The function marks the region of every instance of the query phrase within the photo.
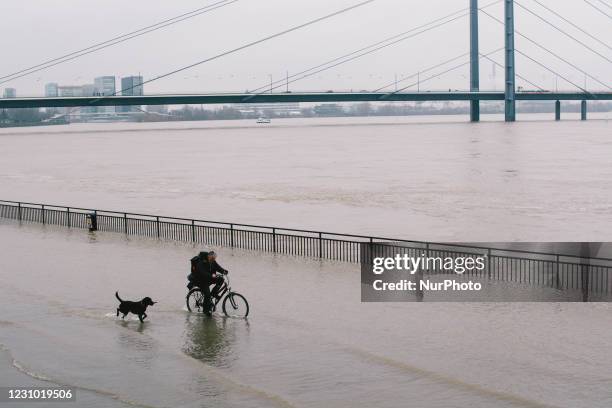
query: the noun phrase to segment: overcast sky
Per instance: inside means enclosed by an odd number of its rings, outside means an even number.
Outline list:
[[[98,52],[0,86],[17,88],[18,96],[43,95],[45,83],[53,81],[65,85],[92,83],[94,77],[104,75],[126,76],[141,73],[145,80],[359,2],[355,0],[240,0],[228,6]],[[285,76],[322,63],[468,6],[468,0],[377,0],[372,3],[317,24],[145,86],[145,93],[193,93],[252,89]],[[0,45],[0,77],[50,59],[218,1],[86,0],[1,0],[0,5],[1,26]],[[396,75],[402,78],[469,51],[469,21],[466,17],[373,54],[292,84],[291,90],[349,90],[374,89],[393,81]],[[604,56],[597,56],[516,6],[516,29],[547,46],[607,84],[612,84],[612,58],[612,50],[573,28],[538,5],[535,0],[519,0],[521,4],[559,25]],[[538,0],[582,27],[608,45],[612,44],[612,20],[591,7],[583,0]],[[580,85],[584,85],[584,75],[517,36],[516,47]],[[517,71],[545,89],[555,88],[556,76],[517,54]],[[488,52],[503,46],[503,27],[481,13],[481,52]],[[421,89],[464,89],[468,87],[468,66],[422,84]],[[503,86],[503,69],[497,68],[495,74],[491,62],[481,61],[481,88],[501,90]],[[612,15],[612,0],[589,0]],[[503,3],[499,2],[486,10],[499,18],[503,18]],[[503,65],[503,51],[490,56]],[[589,89],[603,89],[601,85],[588,80]],[[573,89],[570,85],[559,79],[559,89]],[[495,1],[480,0],[481,7]],[[459,59],[445,67],[459,64],[465,60]],[[422,76],[444,70],[440,68]],[[527,88],[534,88],[518,80]]]

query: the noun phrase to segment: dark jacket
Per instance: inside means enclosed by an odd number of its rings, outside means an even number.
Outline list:
[[[204,283],[211,282],[213,274],[218,273],[226,274],[228,271],[221,267],[216,261],[210,262],[207,260],[201,260],[196,264],[195,275],[195,281]]]

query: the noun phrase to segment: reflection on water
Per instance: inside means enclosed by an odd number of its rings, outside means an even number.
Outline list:
[[[124,349],[123,353],[129,360],[142,367],[148,369],[152,368],[156,356],[159,351],[156,342],[150,337],[143,334],[147,327],[147,322],[142,323],[134,321],[116,320],[117,325],[125,329],[117,331],[117,341],[119,348]]]
[[[191,357],[220,368],[227,368],[231,367],[234,361],[241,357],[235,352],[234,347],[238,336],[249,336],[249,324],[247,319],[233,319],[223,316],[215,315],[208,317],[201,315],[189,313],[185,317],[185,326],[183,351]],[[248,341],[248,339],[244,338],[240,341]]]

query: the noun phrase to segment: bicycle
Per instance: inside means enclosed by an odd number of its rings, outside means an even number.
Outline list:
[[[244,296],[231,290],[229,279],[228,275],[224,275],[223,283],[217,295],[212,297],[213,303],[211,313],[215,311],[219,303],[223,298],[222,307],[223,312],[227,317],[246,318],[249,312],[249,304]],[[201,313],[205,312],[205,308],[204,295],[200,287],[197,286],[190,289],[186,297],[186,303],[188,311]]]

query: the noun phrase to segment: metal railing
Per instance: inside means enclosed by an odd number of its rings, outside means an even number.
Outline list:
[[[367,262],[370,256],[393,256],[404,253],[414,257],[422,256],[450,258],[485,256],[486,269],[466,272],[467,276],[475,275],[486,278],[555,288],[560,290],[575,289],[589,292],[612,293],[612,259],[596,257],[587,258],[575,255],[448,243],[440,243],[274,227],[162,216],[45,204],[0,200],[0,217],[15,220],[84,229],[88,227],[87,214],[95,214],[99,231],[112,232],[203,244],[354,263]]]

